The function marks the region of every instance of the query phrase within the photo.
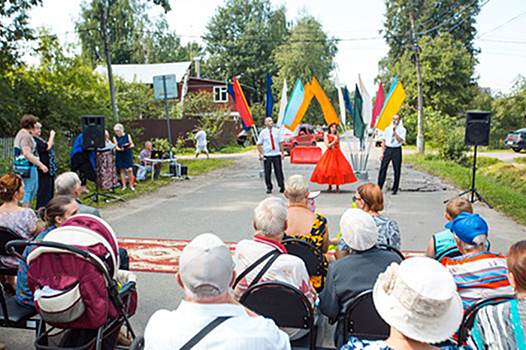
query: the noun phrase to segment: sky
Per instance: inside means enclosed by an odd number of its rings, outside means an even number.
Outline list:
[[[337,67],[335,71],[341,84],[353,87],[360,75],[370,95],[374,95],[376,88],[373,78],[377,77],[379,60],[387,54],[389,48],[379,33],[383,26],[385,7],[384,0],[271,0],[275,6],[286,6],[288,21],[297,19],[301,13],[307,12],[321,22],[325,31],[331,36],[342,39],[338,45],[338,53],[335,59]],[[477,19],[478,34],[474,45],[481,50],[477,57],[479,61],[476,67],[476,73],[480,87],[489,87],[494,92],[509,93],[518,74],[526,77],[526,0],[490,0],[482,9]],[[166,15],[171,28],[180,36],[183,44],[194,40],[204,44],[200,38],[206,31],[206,24],[214,14],[217,7],[224,4],[224,0],[170,0],[172,10]],[[79,16],[81,0],[44,0],[44,6],[32,9],[30,24],[34,27],[46,26],[64,43],[75,43],[74,22]],[[156,16],[162,12],[160,7],[151,9],[151,15]]]

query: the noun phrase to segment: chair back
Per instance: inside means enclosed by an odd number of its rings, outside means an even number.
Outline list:
[[[401,259],[402,261],[405,260],[405,257],[403,253],[399,250],[393,247],[388,245],[381,244],[377,246],[380,250],[381,249],[393,252],[397,254]]]
[[[346,343],[351,336],[361,339],[370,340],[384,340],[388,338],[390,330],[390,326],[384,321],[378,313],[374,305],[372,295],[373,294],[372,290],[367,290],[356,296],[349,304],[345,313],[344,320],[344,342]]]
[[[511,300],[515,298],[515,295],[492,295],[494,296],[489,296],[480,300],[474,304],[466,310],[463,316],[462,322],[458,334],[458,346],[465,344],[471,333],[475,320],[477,314],[479,310],[486,306],[491,305],[495,305],[505,301]]]
[[[286,239],[281,242],[287,248],[287,253],[299,257],[304,262],[308,272],[309,276],[322,276],[322,284],[321,288],[323,287],[323,283],[325,272],[323,267],[324,263],[323,258],[323,254],[313,245],[308,242],[299,239],[291,238]]]
[[[17,233],[10,229],[5,227],[0,227],[0,255],[8,255],[8,252],[6,251],[6,247],[5,247],[7,243],[13,240],[20,240],[21,238]],[[23,253],[23,249],[20,253]]]
[[[456,246],[446,249],[435,257],[435,260],[440,261],[445,258],[452,258],[457,257],[462,255]]]

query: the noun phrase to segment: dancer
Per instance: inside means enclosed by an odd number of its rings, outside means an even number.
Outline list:
[[[332,185],[336,185],[336,192],[340,193],[340,185],[348,183],[352,183],[357,181],[353,171],[349,163],[341,151],[339,145],[340,138],[337,131],[338,124],[332,122],[329,126],[328,132],[324,137],[324,142],[327,148],[327,149],[322,157],[318,162],[311,177],[310,181],[320,184],[328,184],[328,192],[332,192]]]

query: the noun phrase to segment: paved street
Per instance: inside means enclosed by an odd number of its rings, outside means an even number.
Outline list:
[[[225,241],[238,241],[252,236],[252,218],[253,210],[259,201],[266,197],[263,179],[259,178],[260,164],[254,151],[235,156],[237,165],[166,187],[144,197],[103,210],[102,214],[115,229],[119,237],[178,239],[191,239],[202,232],[212,232],[218,235]],[[442,183],[433,177],[414,170],[406,166],[403,170],[400,194],[396,196],[387,195],[384,214],[398,221],[401,229],[403,250],[424,250],[432,233],[440,231],[445,223],[443,216],[444,207],[443,201],[454,196],[458,191],[450,185]],[[132,320],[141,335],[151,314],[160,308],[175,309],[183,296],[172,274],[160,273],[142,273],[138,274],[139,286],[139,310]],[[503,252],[510,243],[525,237],[526,230],[509,219],[478,204],[475,210],[488,220],[491,229],[490,236],[494,249]],[[342,193],[322,193],[316,202],[319,212],[325,214],[329,221],[330,233],[333,238],[338,233],[339,217],[350,204],[352,194],[357,184],[342,186]],[[11,350],[29,348],[34,334],[27,331],[1,331],[0,339]],[[301,174],[309,178],[315,165],[290,165],[288,158],[284,161],[285,175]],[[374,149],[369,164],[369,174],[372,181],[376,180],[378,166],[378,149]],[[326,186],[312,185],[310,190],[324,190]],[[274,196],[280,196],[275,185]]]

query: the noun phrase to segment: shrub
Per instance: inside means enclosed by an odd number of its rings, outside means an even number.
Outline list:
[[[464,166],[468,164],[466,154],[468,148],[464,143],[464,131],[460,128],[456,128],[449,131],[439,149],[439,153],[441,157],[445,160],[450,160]]]

